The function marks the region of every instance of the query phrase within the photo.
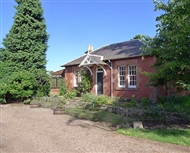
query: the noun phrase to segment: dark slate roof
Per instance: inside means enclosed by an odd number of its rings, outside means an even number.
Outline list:
[[[107,64],[101,60],[100,57],[98,57],[92,56],[91,58],[96,62],[102,65],[103,65]]]
[[[133,57],[140,56],[142,52],[142,50],[140,50],[140,47],[144,44],[137,39],[134,40],[132,40],[118,43],[112,44],[105,46],[102,47],[91,52],[89,53],[96,55],[102,55],[104,57],[103,60],[113,60],[117,59],[128,58]],[[74,60],[63,65],[62,66],[62,67],[65,66],[77,65],[81,63],[86,56],[87,55],[84,55]]]

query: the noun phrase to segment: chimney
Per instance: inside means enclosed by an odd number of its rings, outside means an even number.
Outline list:
[[[93,46],[92,46],[89,44],[88,43],[88,48],[86,52],[84,53],[86,54],[91,53],[89,52],[93,51]]]
[[[91,53],[93,50],[93,46],[90,46],[91,50],[90,48]]]
[[[89,44],[88,44],[88,51],[89,53],[91,49],[91,45]]]

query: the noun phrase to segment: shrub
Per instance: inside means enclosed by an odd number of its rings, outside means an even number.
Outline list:
[[[25,104],[30,104],[31,100],[32,99],[26,99],[22,102]]]
[[[141,101],[141,105],[143,109],[148,109],[151,104],[151,101],[147,98],[142,98]]]
[[[135,99],[135,95],[132,95],[132,98],[128,99],[129,101],[130,102],[126,102],[125,105],[124,103],[125,107],[133,107],[131,108],[137,107],[137,101]]]
[[[82,101],[87,102],[94,102],[95,100],[94,101],[95,97],[95,96],[89,93],[85,93],[87,94],[82,94],[81,97],[82,97]]]
[[[63,95],[66,99],[74,99],[77,95],[78,91],[75,89],[71,90],[73,91],[67,91],[67,93]]]
[[[137,105],[137,101],[134,99],[133,98],[129,104],[130,104],[130,107],[136,107]]]
[[[62,80],[59,86],[59,92],[61,96],[65,95],[68,91],[65,79],[62,79]]]
[[[23,72],[14,72],[7,78],[6,83],[2,83],[1,81],[1,96],[6,98],[7,102],[8,101],[14,100],[13,101],[18,99],[22,100],[30,98],[35,94],[35,90],[37,87],[36,81],[35,80],[35,76],[26,71],[21,71]]]
[[[3,73],[3,77],[0,77],[0,97],[4,97],[7,102],[20,100],[18,101],[24,101],[25,99],[29,99],[35,95],[40,96],[48,95],[50,91],[49,82],[49,78],[46,73],[45,71],[38,70],[34,71],[18,70],[19,71],[14,70],[16,71],[9,74],[10,75],[4,74]]]
[[[104,95],[99,95],[101,96],[97,96],[96,99],[95,103],[96,107],[99,107],[103,105],[112,105],[113,104],[113,100],[109,97]]]
[[[45,70],[37,69],[31,72],[34,73],[35,81],[37,87],[35,91],[35,95],[39,96],[37,97],[49,96],[50,90],[50,80],[49,76],[46,72]]]
[[[56,108],[63,108],[65,106],[66,102],[65,98],[61,97],[58,97],[58,102]]]
[[[93,105],[94,109],[100,109],[98,108],[104,105],[113,105],[114,102],[113,99],[110,98],[110,97],[103,95],[93,95],[88,93],[86,94],[82,94],[82,100],[85,102],[89,102],[89,104],[84,108],[89,109],[89,108],[91,109]]]
[[[157,105],[158,107],[162,108],[166,111],[172,112],[176,112],[186,114],[190,114],[190,110],[186,108],[189,108],[190,106],[190,96],[170,96],[172,97],[164,98],[163,97],[158,100]]]
[[[80,93],[88,93],[92,87],[92,77],[90,76],[91,75],[86,72],[83,72],[81,75],[81,79],[82,77],[81,82],[80,81],[77,89],[79,92]]]
[[[0,104],[5,104],[6,103],[6,99],[4,97],[0,97]]]

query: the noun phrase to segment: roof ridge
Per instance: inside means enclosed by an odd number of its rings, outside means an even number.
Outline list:
[[[124,41],[115,43],[107,44],[109,45],[104,45],[90,52],[91,53],[92,53],[104,47],[106,47],[112,45],[123,43],[128,42],[135,41],[139,40],[138,41],[142,43],[139,39],[131,39],[133,40]]]

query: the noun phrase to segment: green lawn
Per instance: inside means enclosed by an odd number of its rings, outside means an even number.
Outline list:
[[[181,145],[186,146],[190,146],[190,129],[171,129],[173,128],[167,129],[137,129],[128,128],[124,129],[119,129],[117,132],[121,134],[123,134],[128,136],[132,136],[138,138],[143,138],[157,141],[165,143],[169,143]]]

